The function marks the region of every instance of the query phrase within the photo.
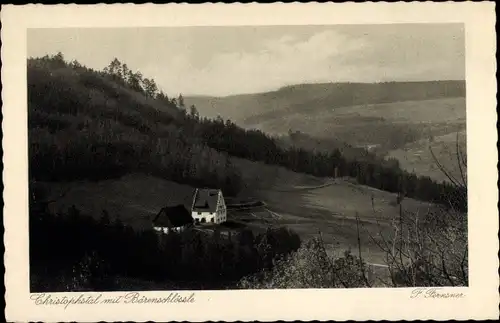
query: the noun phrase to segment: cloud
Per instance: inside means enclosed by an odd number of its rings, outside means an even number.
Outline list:
[[[356,80],[370,82],[391,80],[395,81],[420,80],[465,79],[465,43],[460,31],[444,26],[439,27],[433,26],[414,26],[413,28],[407,27],[399,32],[394,31],[382,33],[374,33],[367,36],[369,43],[363,50],[344,56],[343,68],[349,66],[354,67],[359,72],[351,76]]]
[[[259,50],[250,52],[236,51],[220,53],[216,53],[204,68],[195,71],[188,60],[182,57],[176,58],[173,69],[185,76],[181,80],[170,73],[170,78],[162,80],[166,87],[170,88],[177,87],[187,93],[209,93],[219,95],[239,93],[265,91],[277,88],[287,84],[328,81],[335,78],[335,74],[340,67],[335,62],[337,57],[343,55],[349,55],[350,52],[360,50],[365,46],[365,42],[359,39],[353,39],[334,31],[324,31],[313,35],[303,40],[298,40],[291,35],[285,35],[278,39],[265,41]]]

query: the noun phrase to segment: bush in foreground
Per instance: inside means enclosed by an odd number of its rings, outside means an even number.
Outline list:
[[[358,257],[352,255],[350,251],[346,251],[342,257],[334,257],[327,254],[324,244],[320,238],[314,238],[306,243],[289,257],[280,259],[276,261],[272,269],[268,270],[264,270],[257,274],[245,277],[239,281],[238,287],[244,289],[276,289],[299,288],[347,288],[366,287],[370,286],[373,282],[364,262]]]

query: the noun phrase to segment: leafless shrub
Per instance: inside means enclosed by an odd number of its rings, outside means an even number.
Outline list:
[[[400,203],[399,218],[393,220],[394,234],[388,237],[380,232],[379,237],[371,237],[378,247],[386,253],[386,261],[391,279],[389,284],[395,287],[404,286],[468,286],[468,254],[467,213],[456,209],[457,201],[450,200],[448,207],[436,207],[423,214],[404,211]],[[466,166],[466,158],[459,146],[457,133],[456,156],[460,177],[456,177],[440,163],[434,153],[430,150],[438,168],[443,172],[460,194],[454,197],[458,199],[467,199],[467,184],[465,172]]]

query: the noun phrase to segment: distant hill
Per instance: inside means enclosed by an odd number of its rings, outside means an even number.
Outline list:
[[[397,82],[375,83],[340,83],[302,84],[283,87],[278,90],[264,93],[234,95],[225,97],[195,96],[185,97],[186,105],[195,105],[202,116],[212,117],[220,115],[224,118],[229,118],[235,122],[244,125],[252,125],[287,114],[300,113],[307,111],[317,111],[327,109],[361,105],[448,98],[465,97],[465,81],[428,81],[424,82]]]

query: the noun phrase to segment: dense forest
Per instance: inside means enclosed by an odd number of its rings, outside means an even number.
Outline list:
[[[175,181],[225,189],[227,195],[236,194],[243,185],[240,172],[231,162],[231,156],[282,166],[297,172],[306,173],[321,177],[348,176],[356,178],[359,183],[412,198],[449,205],[462,210],[466,209],[466,191],[459,187],[445,183],[437,183],[428,177],[415,175],[401,169],[395,160],[389,163],[373,158],[347,159],[338,148],[331,151],[309,149],[295,146],[283,147],[277,138],[272,137],[259,130],[246,130],[223,118],[208,119],[200,116],[195,106],[186,107],[182,95],[172,99],[160,90],[154,80],[143,77],[140,72],[133,72],[116,58],[102,71],[94,71],[74,61],[66,63],[61,52],[56,56],[30,59],[28,63],[30,150],[30,173],[32,178],[48,180],[68,179],[78,177],[99,179],[132,171],[142,171]]]

